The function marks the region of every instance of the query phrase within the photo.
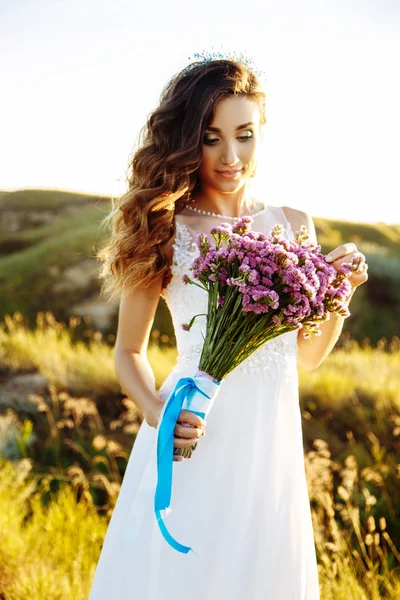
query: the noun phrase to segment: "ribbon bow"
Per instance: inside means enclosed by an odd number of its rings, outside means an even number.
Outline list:
[[[183,553],[188,553],[192,548],[181,544],[174,539],[167,530],[160,511],[169,508],[171,498],[174,436],[174,431],[177,420],[182,409],[187,410],[205,418],[209,412],[216,396],[219,392],[221,381],[214,381],[207,375],[199,371],[192,377],[179,379],[168,399],[162,417],[158,432],[157,447],[157,483],[154,500],[154,507],[156,518],[163,536],[172,547]]]

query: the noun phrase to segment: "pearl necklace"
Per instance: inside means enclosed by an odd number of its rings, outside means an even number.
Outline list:
[[[239,217],[233,216],[224,215],[208,211],[205,211],[188,205],[184,208],[188,208],[190,210],[199,214],[221,218],[226,219],[232,221],[236,221],[240,219],[244,216],[249,216],[254,217],[260,214],[265,211],[267,207],[265,206],[261,209],[256,212],[249,215],[243,215]],[[254,209],[254,204],[253,207]]]

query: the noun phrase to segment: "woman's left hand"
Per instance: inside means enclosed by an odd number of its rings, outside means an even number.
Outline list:
[[[346,243],[340,245],[326,255],[324,259],[337,269],[344,263],[351,263],[352,259],[361,255],[362,261],[357,271],[351,274],[348,279],[352,286],[353,290],[368,280],[368,266],[365,261],[365,257],[362,253],[358,251],[357,246],[353,243]]]

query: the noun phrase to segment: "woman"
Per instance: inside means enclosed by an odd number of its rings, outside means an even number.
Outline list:
[[[144,417],[130,456],[120,493],[108,528],[92,586],[90,600],[182,600],[315,600],[319,599],[318,573],[304,463],[300,409],[298,394],[297,362],[307,369],[316,369],[335,346],[345,319],[335,313],[321,325],[321,336],[306,339],[301,330],[289,332],[265,344],[227,376],[207,420],[207,436],[202,418],[183,409],[174,430],[174,464],[171,509],[165,522],[175,538],[194,547],[195,551],[186,555],[176,551],[163,538],[155,517],[153,505],[157,471],[156,453],[157,429],[165,402],[180,377],[194,376],[198,363],[205,329],[205,317],[197,318],[189,333],[180,327],[195,314],[206,312],[207,294],[196,286],[182,284],[182,278],[196,254],[195,237],[198,231],[208,232],[219,222],[233,222],[245,214],[253,217],[252,229],[268,234],[275,223],[281,222],[288,238],[304,224],[317,242],[311,215],[289,207],[270,206],[250,193],[250,183],[257,166],[257,154],[265,120],[265,95],[254,72],[242,61],[221,58],[195,62],[175,76],[164,90],[159,107],[149,117],[143,141],[134,154],[128,192],[112,212],[113,234],[107,247],[102,250],[104,289],[109,295],[120,295],[120,310],[115,352],[115,367],[122,389],[137,405]],[[146,357],[149,335],[161,293],[170,309],[177,339],[178,361],[157,394],[154,377]],[[352,242],[337,247],[327,258],[336,268],[356,255],[357,249]],[[365,263],[350,279],[354,290],[367,279]],[[179,452],[197,444],[196,450],[186,458]]]

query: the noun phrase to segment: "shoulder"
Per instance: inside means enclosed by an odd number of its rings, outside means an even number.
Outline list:
[[[299,229],[301,225],[306,225],[307,227],[313,223],[312,217],[310,213],[287,206],[281,206],[282,210],[283,210],[288,221],[291,223],[293,230]]]
[[[283,210],[286,217],[292,228],[293,232],[299,231],[302,225],[306,226],[307,229],[310,234],[311,240],[316,244],[318,243],[316,233],[314,222],[311,214],[305,211],[300,210],[287,206],[282,206],[282,210]]]

